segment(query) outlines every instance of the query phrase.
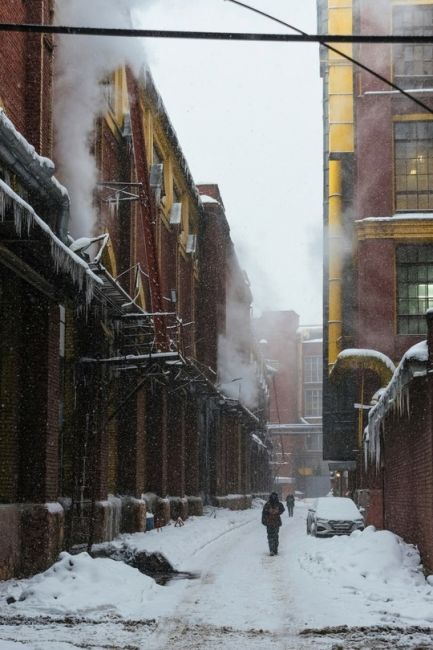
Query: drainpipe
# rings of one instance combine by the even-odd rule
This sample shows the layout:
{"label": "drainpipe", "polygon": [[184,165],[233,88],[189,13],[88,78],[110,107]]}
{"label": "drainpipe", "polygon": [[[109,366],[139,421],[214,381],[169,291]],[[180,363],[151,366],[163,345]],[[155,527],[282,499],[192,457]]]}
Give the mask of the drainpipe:
{"label": "drainpipe", "polygon": [[342,160],[329,160],[329,199],[328,232],[329,249],[328,286],[329,311],[328,320],[328,364],[330,370],[336,361],[338,354],[341,350],[342,326],[342,204]]}

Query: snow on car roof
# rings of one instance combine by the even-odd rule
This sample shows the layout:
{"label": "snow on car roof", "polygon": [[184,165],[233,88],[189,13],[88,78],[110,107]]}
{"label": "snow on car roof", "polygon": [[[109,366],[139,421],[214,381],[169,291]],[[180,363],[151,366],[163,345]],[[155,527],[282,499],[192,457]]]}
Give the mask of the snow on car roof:
{"label": "snow on car roof", "polygon": [[317,517],[327,519],[348,519],[361,518],[361,515],[354,502],[350,498],[342,497],[322,497],[317,499],[316,508],[315,508]]}

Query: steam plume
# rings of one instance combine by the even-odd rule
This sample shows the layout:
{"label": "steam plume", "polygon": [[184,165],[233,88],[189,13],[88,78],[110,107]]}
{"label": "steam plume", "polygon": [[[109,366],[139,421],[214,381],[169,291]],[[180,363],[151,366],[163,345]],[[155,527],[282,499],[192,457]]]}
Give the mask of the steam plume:
{"label": "steam plume", "polygon": [[[74,237],[92,234],[95,224],[95,216],[93,206],[93,193],[97,180],[97,170],[92,148],[95,119],[104,109],[104,88],[101,82],[108,74],[124,63],[139,67],[144,63],[144,50],[142,44],[134,39],[64,35],[59,37],[56,60],[54,91],[55,95],[55,107],[54,118],[56,138],[56,157],[60,177],[69,190],[71,198],[71,231]],[[131,13],[138,5],[142,7],[150,4],[152,0],[55,0],[56,23],[64,25],[119,28],[131,26]]]}

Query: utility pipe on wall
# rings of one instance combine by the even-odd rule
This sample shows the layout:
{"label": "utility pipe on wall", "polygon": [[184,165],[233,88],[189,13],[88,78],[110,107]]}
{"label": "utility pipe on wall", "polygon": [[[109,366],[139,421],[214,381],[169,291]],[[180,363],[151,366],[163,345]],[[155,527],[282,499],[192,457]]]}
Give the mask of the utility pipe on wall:
{"label": "utility pipe on wall", "polygon": [[329,160],[329,199],[328,232],[329,251],[328,286],[329,311],[328,320],[328,360],[329,370],[333,366],[341,349],[342,323],[342,237],[342,160]]}

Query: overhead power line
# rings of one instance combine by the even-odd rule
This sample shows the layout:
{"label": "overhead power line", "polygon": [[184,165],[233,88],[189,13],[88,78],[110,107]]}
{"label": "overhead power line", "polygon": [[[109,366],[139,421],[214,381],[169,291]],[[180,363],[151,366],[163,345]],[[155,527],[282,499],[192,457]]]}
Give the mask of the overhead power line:
{"label": "overhead power line", "polygon": [[[376,37],[372,36],[354,36],[352,40],[338,40],[335,35],[328,35],[325,41],[321,43],[325,48],[337,54],[358,67],[369,73],[413,102],[428,112],[433,114],[433,109],[410,93],[371,68],[365,65],[358,60],[353,58],[347,54],[329,44],[329,41],[335,42],[350,43],[408,43],[420,42],[415,39],[423,39],[422,42],[429,42],[433,42],[433,34],[429,36],[411,36],[407,37],[399,36],[380,36]],[[296,32],[299,37],[304,37],[309,40],[310,35],[296,27],[274,16],[238,0],[226,0],[232,3],[284,26]],[[341,39],[346,39],[348,36],[342,36]],[[372,40],[375,39],[386,39],[387,40]],[[406,40],[407,38],[412,40]]]}
{"label": "overhead power line", "polygon": [[298,30],[298,34],[279,34],[261,33],[190,31],[122,28],[112,28],[69,26],[63,26],[44,24],[0,23],[0,32],[42,33],[46,34],[75,35],[110,37],[155,38],[213,40],[240,41],[285,42],[314,42],[325,45],[327,42],[344,43],[395,44],[402,43],[433,44],[433,36],[378,35],[307,34]]}

